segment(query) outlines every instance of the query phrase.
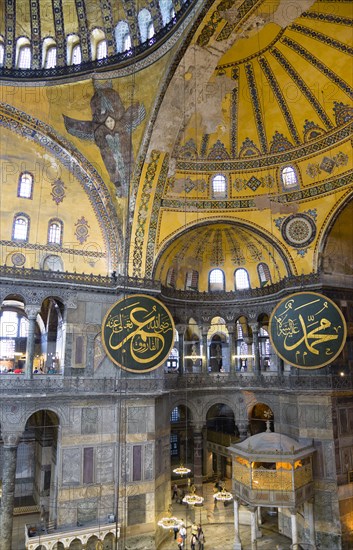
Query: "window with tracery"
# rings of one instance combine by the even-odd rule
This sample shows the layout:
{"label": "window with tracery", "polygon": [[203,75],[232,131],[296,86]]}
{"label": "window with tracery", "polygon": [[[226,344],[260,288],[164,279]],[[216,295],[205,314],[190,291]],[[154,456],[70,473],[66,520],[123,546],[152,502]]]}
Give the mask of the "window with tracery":
{"label": "window with tracery", "polygon": [[15,240],[26,241],[28,240],[29,226],[29,219],[26,215],[22,214],[20,214],[15,216],[13,224],[13,228],[12,239]]}
{"label": "window with tracery", "polygon": [[176,282],[176,271],[174,267],[168,269],[167,277],[166,282],[167,286],[169,286],[173,288],[175,288]]}
{"label": "window with tracery", "polygon": [[249,289],[250,287],[249,275],[247,270],[243,268],[240,268],[235,271],[235,288],[236,290],[240,290]]}
{"label": "window with tracery", "polygon": [[199,275],[198,271],[194,270],[189,270],[186,275],[185,288],[185,290],[197,290],[198,288],[198,283]]}
{"label": "window with tracery", "polygon": [[263,263],[258,264],[257,268],[261,287],[265,286],[270,283],[271,283],[271,276],[269,268],[267,264],[262,262]]}
{"label": "window with tracery", "polygon": [[296,187],[298,186],[298,180],[297,175],[295,169],[291,166],[286,166],[281,169],[281,180],[283,188],[286,189]]}
{"label": "window with tracery", "polygon": [[209,290],[212,291],[223,291],[225,288],[225,280],[223,271],[220,269],[214,269],[210,271],[209,276]]}
{"label": "window with tracery", "polygon": [[49,222],[48,233],[48,244],[61,244],[62,236],[62,222],[58,220],[53,220]]}
{"label": "window with tracery", "polygon": [[226,198],[227,194],[227,181],[225,176],[221,174],[218,174],[212,177],[212,197],[218,199],[222,198]]}
{"label": "window with tracery", "polygon": [[19,180],[18,189],[18,197],[25,198],[32,198],[33,182],[33,175],[28,172],[23,172],[20,176]]}

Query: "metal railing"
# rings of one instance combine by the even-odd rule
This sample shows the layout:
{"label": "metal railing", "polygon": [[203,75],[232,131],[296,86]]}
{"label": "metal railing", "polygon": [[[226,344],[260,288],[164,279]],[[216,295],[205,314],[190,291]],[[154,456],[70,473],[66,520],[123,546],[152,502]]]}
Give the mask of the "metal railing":
{"label": "metal railing", "polygon": [[0,395],[29,395],[41,395],[86,394],[90,395],[113,394],[152,394],[168,392],[207,390],[212,391],[218,389],[233,391],[242,389],[278,391],[298,390],[302,392],[323,391],[344,391],[353,389],[353,376],[349,374],[344,376],[332,375],[298,375],[274,376],[231,374],[224,376],[211,376],[206,374],[184,375],[180,376],[168,374],[164,377],[154,378],[143,376],[132,378],[98,378],[68,377],[53,375],[42,375],[28,380],[22,375],[0,374]]}

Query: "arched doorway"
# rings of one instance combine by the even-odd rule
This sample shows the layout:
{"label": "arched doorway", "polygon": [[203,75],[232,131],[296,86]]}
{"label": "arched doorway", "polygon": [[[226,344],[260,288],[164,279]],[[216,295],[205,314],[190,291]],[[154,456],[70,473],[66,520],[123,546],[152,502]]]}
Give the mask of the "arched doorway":
{"label": "arched doorway", "polygon": [[207,438],[208,449],[207,458],[207,473],[212,475],[219,479],[231,478],[232,473],[231,468],[231,462],[230,455],[225,449],[239,440],[239,432],[235,422],[234,414],[231,408],[227,405],[223,403],[215,403],[208,411],[206,416]]}

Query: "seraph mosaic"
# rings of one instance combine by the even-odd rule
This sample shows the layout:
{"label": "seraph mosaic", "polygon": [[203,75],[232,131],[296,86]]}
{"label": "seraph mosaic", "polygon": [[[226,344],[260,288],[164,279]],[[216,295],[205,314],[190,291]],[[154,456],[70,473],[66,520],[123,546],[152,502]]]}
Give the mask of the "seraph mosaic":
{"label": "seraph mosaic", "polygon": [[101,156],[112,182],[115,186],[117,197],[123,197],[127,196],[130,178],[133,169],[134,159],[132,144],[132,132],[141,124],[146,114],[144,105],[139,102],[132,103],[129,107],[125,108],[118,92],[113,89],[111,82],[102,86],[96,86],[96,90],[91,99],[92,120],[77,120],[63,114],[66,130],[72,135],[80,139],[92,141],[98,146]]}

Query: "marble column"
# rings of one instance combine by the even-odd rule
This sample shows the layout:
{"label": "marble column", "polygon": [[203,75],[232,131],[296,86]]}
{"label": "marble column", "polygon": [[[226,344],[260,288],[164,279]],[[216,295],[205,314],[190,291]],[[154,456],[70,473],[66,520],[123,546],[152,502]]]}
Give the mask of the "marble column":
{"label": "marble column", "polygon": [[304,508],[305,518],[307,522],[309,530],[309,533],[310,547],[312,550],[316,550],[315,530],[314,515],[314,510],[313,501],[311,500],[309,501],[304,503]]}
{"label": "marble column", "polygon": [[256,538],[260,538],[262,537],[261,524],[262,526],[261,508],[262,507],[258,506],[256,512],[256,520],[257,518],[256,525]]}
{"label": "marble column", "polygon": [[291,516],[291,528],[292,544],[293,548],[297,548],[298,546],[298,536],[297,521],[296,512],[295,508],[290,510]]}
{"label": "marble column", "polygon": [[37,305],[29,305],[25,307],[25,311],[27,315],[29,323],[28,324],[28,330],[26,350],[25,376],[27,379],[31,379],[33,376],[34,345],[35,343],[35,333],[36,319],[38,314],[40,310]]}
{"label": "marble column", "polygon": [[208,373],[208,345],[207,341],[208,331],[205,327],[203,327],[202,332],[202,371],[203,375]]}
{"label": "marble column", "polygon": [[234,329],[234,325],[228,325],[227,328],[228,328],[229,338],[229,372],[231,373],[235,373],[236,369],[236,363],[234,355],[235,355],[235,350]]}
{"label": "marble column", "polygon": [[193,456],[194,476],[194,484],[198,495],[202,496],[203,491],[202,460],[203,434],[202,430],[203,426],[202,424],[195,424],[193,427],[193,432],[194,452]]}
{"label": "marble column", "polygon": [[259,375],[260,371],[260,362],[259,343],[259,339],[258,335],[259,327],[259,323],[250,323],[250,327],[252,331],[253,336],[254,358],[254,373]]}
{"label": "marble column", "polygon": [[13,520],[15,489],[15,479],[16,471],[17,451],[19,439],[19,434],[9,434],[3,433],[2,435],[4,443],[3,448],[2,496],[1,503],[1,525],[0,550],[13,550],[12,541]]}
{"label": "marble column", "polygon": [[239,530],[239,503],[238,501],[235,497],[233,501],[234,511],[234,543],[233,550],[242,550],[241,539],[240,541]]}
{"label": "marble column", "polygon": [[184,327],[179,327],[177,328],[178,332],[178,336],[179,340],[178,341],[179,343],[178,347],[179,355],[179,366],[178,371],[179,375],[183,374],[185,370],[184,367]]}
{"label": "marble column", "polygon": [[257,532],[257,518],[256,509],[254,508],[249,508],[250,512],[251,532],[251,550],[257,550],[257,542],[256,538]]}

